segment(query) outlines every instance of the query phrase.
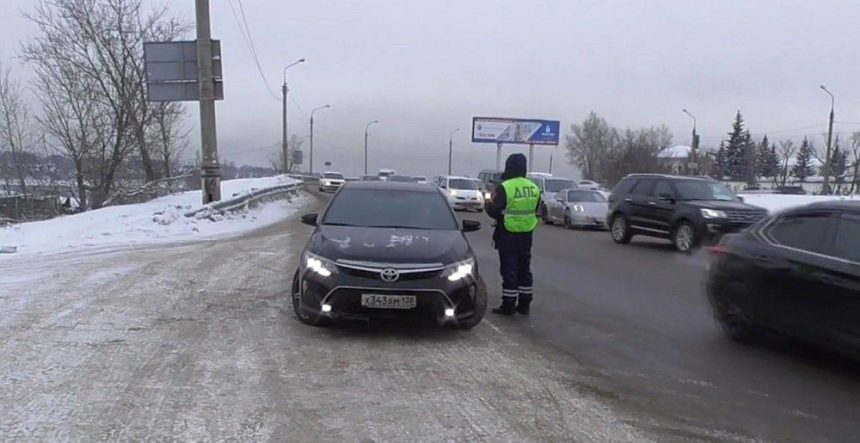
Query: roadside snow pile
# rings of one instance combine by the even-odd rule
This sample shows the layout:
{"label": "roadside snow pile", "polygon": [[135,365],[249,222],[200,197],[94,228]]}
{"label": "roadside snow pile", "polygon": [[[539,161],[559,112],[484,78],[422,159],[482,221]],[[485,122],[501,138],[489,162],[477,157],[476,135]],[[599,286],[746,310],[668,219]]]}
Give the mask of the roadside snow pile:
{"label": "roadside snow pile", "polygon": [[[0,249],[7,254],[0,254],[0,259],[27,253],[50,253],[96,247],[128,246],[210,238],[237,234],[274,223],[292,214],[302,203],[302,196],[290,202],[284,200],[274,201],[247,212],[207,218],[185,217],[185,213],[201,207],[201,191],[188,191],[167,196],[144,203],[120,206],[114,206],[44,221],[16,224],[0,229]],[[241,179],[222,182],[222,199],[228,199],[253,190],[292,183],[293,179],[281,176],[255,179]]]}
{"label": "roadside snow pile", "polygon": [[789,208],[818,202],[836,200],[848,200],[860,202],[860,196],[831,196],[809,195],[794,195],[772,194],[739,194],[744,198],[744,202],[767,209],[771,212],[778,212]]}

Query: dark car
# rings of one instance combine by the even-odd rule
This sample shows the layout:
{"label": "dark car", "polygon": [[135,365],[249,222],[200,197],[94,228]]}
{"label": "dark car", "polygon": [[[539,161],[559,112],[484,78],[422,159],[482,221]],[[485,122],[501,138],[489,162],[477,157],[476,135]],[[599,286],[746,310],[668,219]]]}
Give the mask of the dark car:
{"label": "dark car", "polygon": [[339,319],[367,319],[373,317],[399,317],[405,315],[422,315],[448,325],[469,329],[478,324],[485,314],[487,303],[485,284],[480,276],[474,254],[463,232],[480,229],[480,222],[464,220],[461,226],[442,193],[432,184],[385,182],[349,182],[336,194],[322,217],[312,214],[302,216],[302,223],[316,226],[302,254],[300,267],[295,273],[292,289],[293,306],[299,319],[306,324],[323,325]]}
{"label": "dark car", "polygon": [[748,341],[764,331],[773,331],[841,351],[850,350],[855,356],[860,349],[860,223],[860,204],[853,202],[823,202],[785,211],[769,217],[745,232],[724,237],[720,243],[711,249],[715,256],[710,268],[707,292],[716,319],[730,338],[740,341]]}
{"label": "dark car", "polygon": [[765,209],[744,203],[722,183],[710,179],[652,174],[631,174],[622,179],[610,195],[608,217],[611,235],[615,243],[627,244],[635,234],[670,239],[677,250],[687,252],[706,242],[713,242],[723,235],[743,230],[768,215]]}

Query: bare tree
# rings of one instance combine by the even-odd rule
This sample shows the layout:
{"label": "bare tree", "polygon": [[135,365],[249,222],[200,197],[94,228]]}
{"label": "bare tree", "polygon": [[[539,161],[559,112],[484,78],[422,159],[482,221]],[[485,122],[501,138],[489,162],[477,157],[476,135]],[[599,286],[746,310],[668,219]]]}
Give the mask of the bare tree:
{"label": "bare tree", "polygon": [[796,148],[791,140],[785,140],[780,142],[778,151],[780,156],[781,163],[780,172],[781,186],[785,186],[790,173],[790,163],[796,152]]}
{"label": "bare tree", "polygon": [[[23,46],[22,56],[33,65],[36,73],[35,88],[46,111],[42,122],[56,147],[75,162],[79,196],[84,203],[87,199],[86,193],[91,193],[90,207],[99,208],[113,192],[118,173],[130,153],[136,151],[141,153],[145,170],[153,167],[145,129],[148,119],[149,104],[145,102],[142,69],[142,41],[165,23],[166,9],[158,9],[146,16],[142,15],[141,0],[40,0],[32,13],[25,15],[38,27],[39,35]],[[155,176],[155,172],[145,171],[146,176]]]}
{"label": "bare tree", "polygon": [[30,169],[33,165],[35,145],[37,141],[33,117],[29,106],[23,96],[23,89],[19,83],[11,78],[11,69],[5,69],[0,64],[0,155],[3,159],[1,172],[8,188],[12,182],[16,181],[21,194],[27,194],[27,180],[30,176]]}
{"label": "bare tree", "polygon": [[666,126],[659,126],[635,130],[631,129],[626,130],[618,143],[614,144],[607,153],[606,158],[599,163],[599,175],[611,185],[615,183],[629,173],[667,173],[669,168],[659,157],[660,152],[670,147],[672,142],[672,134]]}
{"label": "bare tree", "polygon": [[162,169],[162,177],[167,179],[168,191],[173,192],[173,178],[175,174],[178,160],[182,158],[187,148],[187,135],[191,129],[185,129],[183,124],[184,110],[182,104],[175,102],[163,102],[154,107],[152,114],[151,132],[155,134],[150,145],[156,147],[156,153]]}
{"label": "bare tree", "polygon": [[581,125],[573,124],[571,128],[572,135],[566,137],[567,156],[570,162],[577,165],[582,172],[583,178],[591,180],[598,179],[597,175],[600,164],[606,157],[609,152],[619,142],[619,135],[617,130],[609,125],[605,120],[592,111]]}
{"label": "bare tree", "polygon": [[851,184],[850,191],[852,194],[857,191],[858,183],[860,183],[860,177],[858,177],[858,173],[860,173],[860,130],[851,134],[850,139],[850,159],[849,168],[851,172]]}

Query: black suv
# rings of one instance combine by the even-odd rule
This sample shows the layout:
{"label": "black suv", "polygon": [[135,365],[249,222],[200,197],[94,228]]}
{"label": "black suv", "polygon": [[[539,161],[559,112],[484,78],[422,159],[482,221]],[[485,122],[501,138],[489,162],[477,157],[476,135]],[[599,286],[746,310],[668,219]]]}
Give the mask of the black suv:
{"label": "black suv", "polygon": [[712,241],[723,234],[739,231],[768,216],[765,209],[746,204],[721,183],[710,179],[652,174],[632,174],[627,176],[614,188],[609,200],[608,220],[612,237],[615,242],[625,244],[629,242],[633,235],[644,235],[670,239],[678,251],[688,252],[704,242]]}

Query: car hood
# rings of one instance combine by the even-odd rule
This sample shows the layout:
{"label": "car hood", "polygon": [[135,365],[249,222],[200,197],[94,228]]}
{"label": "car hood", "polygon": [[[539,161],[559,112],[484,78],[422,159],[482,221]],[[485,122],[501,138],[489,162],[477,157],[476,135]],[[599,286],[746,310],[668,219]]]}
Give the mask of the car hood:
{"label": "car hood", "polygon": [[467,258],[469,247],[461,232],[457,230],[434,230],[329,226],[322,225],[314,234],[308,246],[309,251],[332,260],[346,260],[385,263],[424,264],[448,264]]}
{"label": "car hood", "polygon": [[583,214],[587,216],[594,217],[605,217],[608,211],[608,203],[602,202],[583,202],[573,203],[573,202],[568,204],[568,206],[580,205],[583,209]]}
{"label": "car hood", "polygon": [[686,201],[683,203],[693,206],[703,208],[719,210],[766,210],[763,208],[744,203],[735,201],[711,200],[693,200],[691,201]]}

